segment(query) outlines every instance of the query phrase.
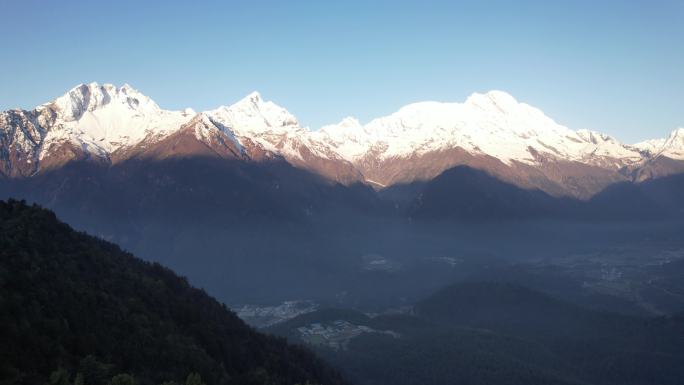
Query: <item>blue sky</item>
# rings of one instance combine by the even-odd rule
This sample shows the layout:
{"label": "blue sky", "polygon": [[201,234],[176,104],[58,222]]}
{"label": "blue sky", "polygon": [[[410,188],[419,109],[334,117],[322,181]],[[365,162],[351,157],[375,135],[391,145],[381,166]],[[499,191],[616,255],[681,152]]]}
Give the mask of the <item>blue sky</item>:
{"label": "blue sky", "polygon": [[400,1],[185,1],[82,1],[0,0],[0,42],[0,109],[29,108],[56,97],[78,83],[94,81],[102,83],[129,84],[153,98],[162,108],[177,109],[187,107],[203,110],[234,102],[254,90],[293,112],[303,124],[315,128],[351,115],[363,121],[390,113],[407,103],[424,100],[461,101],[472,93],[500,89],[545,111],[550,117],[574,129],[589,128],[605,132],[627,142],[662,136],[684,123],[684,1],[595,1]]}

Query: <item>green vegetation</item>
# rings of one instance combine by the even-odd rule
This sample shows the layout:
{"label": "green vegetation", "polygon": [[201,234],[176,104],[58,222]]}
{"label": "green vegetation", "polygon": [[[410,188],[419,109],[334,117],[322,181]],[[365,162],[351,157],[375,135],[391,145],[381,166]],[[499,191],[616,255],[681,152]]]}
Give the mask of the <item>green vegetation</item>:
{"label": "green vegetation", "polygon": [[17,201],[0,202],[0,353],[0,384],[118,385],[177,384],[294,384],[298,383],[343,384],[341,377],[304,348],[288,345],[284,339],[264,335],[253,331],[224,306],[165,267],[140,260],[109,243],[75,231],[61,222],[49,211]]}
{"label": "green vegetation", "polygon": [[[69,374],[65,369],[61,368],[50,374],[48,385],[84,385],[86,381],[83,373],[79,372],[76,375],[72,383],[69,379]],[[138,383],[136,379],[131,375],[125,373],[121,373],[113,376],[108,382],[104,377],[96,379],[90,378],[88,383],[103,383],[107,385],[137,385]],[[190,373],[183,384],[188,385],[205,385],[201,377],[198,373]],[[173,381],[165,381],[160,385],[181,385]],[[91,356],[89,359],[93,359]]]}

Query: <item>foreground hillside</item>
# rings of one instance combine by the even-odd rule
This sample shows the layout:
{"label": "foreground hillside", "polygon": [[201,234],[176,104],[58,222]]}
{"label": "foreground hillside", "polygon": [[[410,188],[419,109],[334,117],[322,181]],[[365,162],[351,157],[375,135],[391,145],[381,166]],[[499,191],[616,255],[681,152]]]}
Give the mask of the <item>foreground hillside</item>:
{"label": "foreground hillside", "polygon": [[247,326],[221,304],[162,266],[141,261],[114,245],[75,231],[61,222],[49,211],[17,201],[0,202],[0,340],[3,347],[0,353],[0,384],[38,384],[68,376],[88,385],[106,384],[115,375],[130,374],[141,384],[157,384],[166,381],[182,382],[190,375],[199,375],[206,384],[290,384],[303,383],[342,384],[343,380],[307,350],[289,345],[283,340],[259,334]]}

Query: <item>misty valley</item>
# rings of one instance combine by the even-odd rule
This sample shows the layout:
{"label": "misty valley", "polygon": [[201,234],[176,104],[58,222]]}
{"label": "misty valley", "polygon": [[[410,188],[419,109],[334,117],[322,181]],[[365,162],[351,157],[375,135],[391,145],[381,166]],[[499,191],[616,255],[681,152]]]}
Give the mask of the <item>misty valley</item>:
{"label": "misty valley", "polygon": [[[141,194],[128,187],[125,193],[111,195],[70,190],[69,177],[60,176],[62,191],[32,188],[26,196],[55,209],[57,216],[78,229],[119,245],[139,257],[170,268],[229,307],[239,317],[260,332],[281,337],[313,351],[349,381],[360,384],[438,384],[454,382],[472,384],[677,384],[682,377],[684,336],[684,248],[684,221],[672,216],[574,217],[552,208],[541,217],[502,211],[505,215],[488,219],[489,211],[477,214],[481,219],[419,215],[413,205],[367,188],[325,187],[315,193],[323,196],[299,200],[300,187],[273,180],[257,187],[224,177],[225,187],[175,174],[178,164],[160,174],[146,174],[146,182],[135,183]],[[265,213],[248,206],[251,195],[266,195],[255,187],[284,194],[286,201],[274,201]],[[220,207],[228,194],[249,213],[228,215],[211,208]],[[91,176],[73,186],[93,185],[106,192],[109,181]],[[204,371],[203,378],[218,381],[222,377]],[[478,210],[466,203],[451,210]],[[157,191],[155,201],[142,200],[151,191]],[[29,183],[52,184],[53,176]],[[490,196],[490,205],[509,205]],[[11,187],[22,192],[24,182],[14,182]]]}
{"label": "misty valley", "polygon": [[133,239],[145,239],[144,243],[124,246],[135,254],[170,266],[233,307],[242,305],[275,306],[287,301],[305,301],[333,307],[350,307],[373,313],[404,307],[451,283],[466,281],[508,281],[517,282],[582,304],[630,314],[663,315],[677,310],[683,305],[676,272],[684,266],[680,261],[684,257],[683,222],[650,223],[646,222],[612,222],[596,224],[554,221],[505,221],[501,223],[412,223],[377,219],[360,218],[330,227],[321,224],[292,226],[288,229],[270,225],[221,229],[211,228],[178,229],[170,239],[148,235],[128,236]]}

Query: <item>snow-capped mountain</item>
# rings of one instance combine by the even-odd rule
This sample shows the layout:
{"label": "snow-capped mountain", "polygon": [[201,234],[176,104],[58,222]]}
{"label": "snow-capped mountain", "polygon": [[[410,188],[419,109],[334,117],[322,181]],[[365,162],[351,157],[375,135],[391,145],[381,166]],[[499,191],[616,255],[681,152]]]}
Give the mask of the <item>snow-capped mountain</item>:
{"label": "snow-capped mountain", "polygon": [[[620,170],[638,165],[645,158],[640,149],[619,142],[610,136],[586,130],[574,131],[555,122],[538,109],[516,100],[505,92],[493,91],[484,94],[473,94],[463,103],[422,102],[406,106],[389,116],[376,119],[365,125],[350,117],[339,124],[327,126],[312,134],[335,149],[341,157],[357,165],[366,177],[382,186],[431,179],[446,169],[461,164],[484,168],[500,177],[522,185],[557,192],[582,186],[572,186],[579,177],[576,168],[585,168],[584,174],[591,175],[591,179],[601,178],[609,183],[622,179]],[[600,182],[595,187],[570,191],[574,195],[590,195],[606,185]],[[543,180],[539,180],[539,172],[543,174]],[[426,165],[421,159],[430,159]],[[555,164],[549,169],[550,162]],[[570,185],[564,185],[570,179]]]}
{"label": "snow-capped mountain", "polygon": [[500,91],[492,91],[485,94],[473,94],[463,103],[449,103],[427,102],[411,104],[402,108],[392,115],[374,120],[362,127],[355,119],[347,119],[338,125],[326,126],[321,131],[326,140],[348,160],[358,160],[374,148],[383,149],[376,155],[382,159],[412,156],[459,147],[473,154],[490,155],[507,164],[517,161],[528,164],[536,164],[536,153],[546,153],[566,160],[593,162],[604,156],[622,160],[626,163],[638,162],[641,158],[638,150],[621,144],[608,136],[588,131],[573,131],[556,123],[541,111],[526,104],[517,102],[512,96]]}
{"label": "snow-capped mountain", "polygon": [[50,103],[40,106],[36,110],[40,115],[49,114],[58,118],[52,124],[47,126],[45,139],[47,143],[66,140],[81,144],[90,152],[105,156],[113,153],[120,149],[134,145],[151,136],[159,137],[168,135],[196,114],[190,109],[183,111],[169,111],[160,109],[158,105],[146,96],[126,85],[118,88],[109,84],[101,85],[92,83],[87,85],[81,85],[71,90],[65,95]]}
{"label": "snow-capped mountain", "polygon": [[635,147],[649,152],[653,157],[662,156],[674,159],[684,159],[684,128],[678,128],[671,133],[668,137],[669,138],[650,140],[636,144]]}
{"label": "snow-capped mountain", "polygon": [[353,117],[315,131],[302,126],[294,115],[272,102],[264,101],[256,91],[234,104],[199,113],[192,110],[170,111],[162,109],[148,97],[126,85],[120,87],[91,83],[77,86],[62,96],[31,111],[11,110],[0,114],[0,173],[11,177],[28,176],[54,168],[73,160],[88,160],[114,164],[135,157],[163,158],[194,155],[230,157],[248,161],[283,159],[295,166],[309,170],[333,180],[344,183],[365,182],[380,186],[429,180],[447,169],[461,164],[484,170],[497,177],[522,186],[538,188],[556,194],[589,196],[611,183],[632,178],[636,170],[661,158],[678,162],[684,160],[684,129],[675,130],[669,138],[626,145],[607,135],[586,130],[574,131],[555,122],[541,111],[500,91],[472,95],[463,103],[424,102],[407,105],[391,115],[362,124]]}
{"label": "snow-capped mountain", "polygon": [[30,111],[12,110],[0,114],[0,143],[1,159],[4,163],[0,170],[9,175],[18,176],[26,176],[41,170],[45,170],[73,159],[94,157],[103,160],[107,160],[119,151],[136,145],[146,139],[160,139],[177,130],[179,126],[189,121],[195,114],[193,110],[177,111],[163,110],[149,98],[128,86],[116,87],[109,84],[101,85],[91,83],[77,86],[55,100],[39,106]]}

